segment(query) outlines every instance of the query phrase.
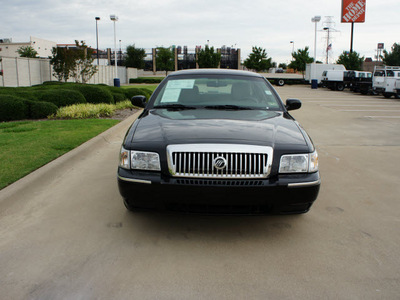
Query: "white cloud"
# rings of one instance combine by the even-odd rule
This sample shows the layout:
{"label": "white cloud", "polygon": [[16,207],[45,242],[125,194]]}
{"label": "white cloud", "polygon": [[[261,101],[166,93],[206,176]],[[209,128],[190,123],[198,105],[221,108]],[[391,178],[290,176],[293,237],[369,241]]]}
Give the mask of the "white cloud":
{"label": "white cloud", "polygon": [[[304,2],[292,0],[269,1],[265,0],[245,1],[228,0],[216,1],[207,0],[201,1],[154,0],[150,1],[138,0],[133,1],[77,0],[66,1],[52,0],[39,0],[34,2],[26,0],[0,0],[2,15],[2,25],[0,29],[0,37],[11,37],[15,41],[28,41],[30,35],[55,41],[59,43],[73,43],[75,39],[85,40],[88,45],[95,46],[96,42],[95,29],[95,16],[100,17],[99,26],[99,48],[113,47],[113,24],[109,17],[110,13],[118,15],[117,30],[117,39],[122,41],[122,47],[133,44],[139,47],[148,48],[159,46],[181,45],[193,48],[197,45],[204,45],[208,39],[213,47],[228,46],[235,46],[242,49],[242,59],[246,58],[254,45],[265,48],[268,54],[276,62],[289,62],[292,49],[290,41],[294,41],[296,49],[309,46],[312,56],[314,44],[314,24],[310,21],[314,15],[333,16],[338,32],[333,34],[333,55],[336,57],[350,48],[350,24],[340,23],[341,0],[311,0]],[[387,49],[395,42],[400,42],[397,35],[400,30],[400,22],[398,16],[400,1],[386,0],[384,5],[378,0],[367,0],[366,23],[355,24],[354,39],[354,50],[367,57],[373,57],[377,42],[384,42]],[[325,32],[318,31],[317,48],[317,59],[322,60],[326,45],[324,40]],[[322,21],[317,25],[322,29]]]}

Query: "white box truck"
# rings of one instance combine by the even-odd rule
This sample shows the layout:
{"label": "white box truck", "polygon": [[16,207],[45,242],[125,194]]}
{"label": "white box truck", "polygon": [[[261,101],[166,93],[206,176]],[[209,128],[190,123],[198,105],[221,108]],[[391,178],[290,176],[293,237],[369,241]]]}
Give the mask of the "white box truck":
{"label": "white box truck", "polygon": [[[318,80],[318,84],[321,84],[323,77],[322,75],[324,71],[331,70],[341,70],[345,71],[346,69],[344,65],[338,64],[306,64],[306,68],[305,79],[307,82],[311,83],[312,79],[316,79]],[[315,76],[314,77],[314,78],[311,77]]]}

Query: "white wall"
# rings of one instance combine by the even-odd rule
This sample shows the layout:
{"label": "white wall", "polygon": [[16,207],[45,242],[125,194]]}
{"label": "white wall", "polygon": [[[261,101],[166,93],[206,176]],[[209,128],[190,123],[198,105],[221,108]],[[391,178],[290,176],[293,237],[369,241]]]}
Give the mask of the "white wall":
{"label": "white wall", "polygon": [[[0,76],[0,86],[9,87],[15,87],[30,86],[42,83],[46,81],[57,81],[57,78],[53,74],[53,70],[49,59],[28,58],[14,57],[6,57],[0,56],[2,60],[0,63],[0,69],[3,70],[3,76]],[[114,78],[115,66],[98,66],[98,72],[92,77],[88,83],[95,84],[106,84],[112,86],[114,83]],[[118,77],[120,80],[120,84],[124,84],[128,83],[128,78],[134,78],[131,74],[137,74],[137,70],[132,68],[118,67]],[[70,78],[69,82],[74,82],[74,80]]]}
{"label": "white wall", "polygon": [[31,44],[29,43],[0,43],[0,56],[14,57],[18,57],[20,56],[17,51],[19,48],[24,47],[31,46]]}
{"label": "white wall", "polygon": [[47,58],[52,55],[52,48],[57,47],[57,43],[43,39],[30,36],[30,42],[0,43],[0,56],[13,57],[20,57],[17,51],[19,48],[24,47],[30,46],[34,48],[37,52],[39,57],[43,58]]}
{"label": "white wall", "polygon": [[57,47],[57,43],[52,41],[47,40],[31,36],[30,38],[31,46],[38,52],[38,56],[43,58],[47,58],[51,56],[52,56],[52,49],[53,47]]}

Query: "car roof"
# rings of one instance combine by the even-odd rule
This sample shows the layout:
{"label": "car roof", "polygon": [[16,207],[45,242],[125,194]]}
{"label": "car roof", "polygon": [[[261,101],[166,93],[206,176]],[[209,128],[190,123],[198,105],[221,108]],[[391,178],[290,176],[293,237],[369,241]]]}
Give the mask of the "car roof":
{"label": "car roof", "polygon": [[262,77],[260,74],[248,71],[237,70],[229,69],[188,69],[186,70],[182,70],[174,72],[168,75],[168,77],[172,76],[187,75],[230,75],[243,76]]}

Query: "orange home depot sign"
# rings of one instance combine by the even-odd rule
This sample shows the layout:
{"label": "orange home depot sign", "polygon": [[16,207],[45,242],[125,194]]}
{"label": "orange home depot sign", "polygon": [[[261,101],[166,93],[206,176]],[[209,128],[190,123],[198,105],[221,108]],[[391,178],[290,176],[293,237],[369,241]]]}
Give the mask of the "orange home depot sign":
{"label": "orange home depot sign", "polygon": [[342,0],[342,18],[341,23],[365,22],[366,0]]}

